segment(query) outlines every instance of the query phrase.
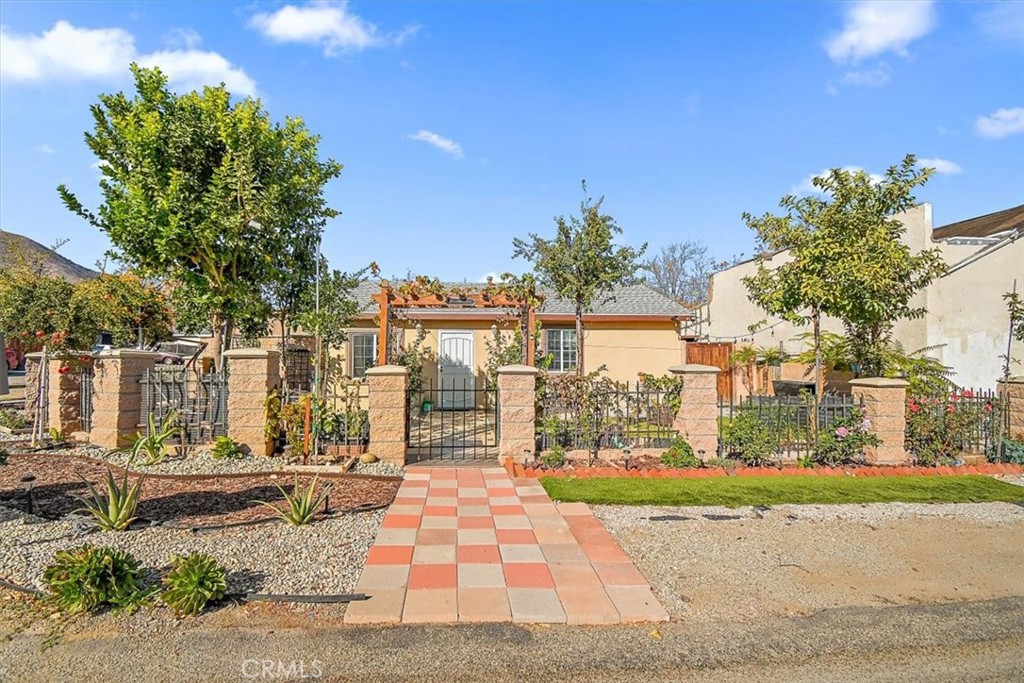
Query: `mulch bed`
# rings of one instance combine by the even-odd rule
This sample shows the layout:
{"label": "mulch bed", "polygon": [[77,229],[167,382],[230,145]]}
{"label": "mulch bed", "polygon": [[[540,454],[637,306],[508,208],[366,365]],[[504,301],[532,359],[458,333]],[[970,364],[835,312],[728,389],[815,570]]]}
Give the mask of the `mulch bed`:
{"label": "mulch bed", "polygon": [[[141,518],[175,526],[201,526],[258,520],[274,516],[271,510],[252,501],[261,500],[276,504],[284,499],[274,483],[289,491],[295,480],[295,475],[258,473],[222,475],[149,475],[143,483],[139,514]],[[35,514],[52,519],[62,517],[81,507],[81,502],[73,495],[89,495],[83,477],[103,492],[108,471],[112,471],[120,483],[123,470],[87,457],[45,453],[28,455],[11,455],[7,466],[0,467],[0,505],[25,510],[26,494],[21,478],[29,474],[36,476],[32,493]],[[400,483],[399,478],[356,476],[322,476],[318,488],[329,481],[332,485],[329,501],[332,512],[356,511],[386,506],[394,499]],[[298,479],[303,487],[313,478],[302,474]],[[129,473],[129,481],[134,482],[141,474]]]}

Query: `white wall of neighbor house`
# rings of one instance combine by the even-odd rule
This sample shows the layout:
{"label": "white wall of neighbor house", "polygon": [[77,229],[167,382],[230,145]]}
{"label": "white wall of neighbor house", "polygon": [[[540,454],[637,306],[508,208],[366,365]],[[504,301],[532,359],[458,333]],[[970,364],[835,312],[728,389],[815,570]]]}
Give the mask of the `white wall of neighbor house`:
{"label": "white wall of neighbor house", "polygon": [[[1002,373],[1002,355],[1006,353],[1009,320],[1003,294],[1012,290],[1015,277],[1018,291],[1024,290],[1024,238],[1018,240],[939,280],[915,297],[912,303],[929,310],[923,319],[899,321],[894,328],[894,336],[908,352],[933,347],[927,353],[954,369],[954,382],[962,386],[992,388]],[[810,332],[810,326],[798,326],[769,316],[749,300],[742,278],[757,273],[757,262],[749,261],[712,276],[710,304],[703,311],[704,321],[696,331],[713,341],[750,341],[758,346],[782,346],[787,352],[796,353],[806,348],[798,336]],[[902,218],[906,230],[904,241],[915,250],[939,247],[950,267],[983,249],[985,245],[932,242],[932,206],[926,203],[907,211]],[[1015,375],[1024,372],[1024,350],[1018,342],[1011,349]],[[822,330],[844,333],[839,320],[823,318]],[[767,266],[780,265],[791,260],[787,252],[773,255]],[[766,319],[765,328],[753,334],[748,331],[750,324]]]}

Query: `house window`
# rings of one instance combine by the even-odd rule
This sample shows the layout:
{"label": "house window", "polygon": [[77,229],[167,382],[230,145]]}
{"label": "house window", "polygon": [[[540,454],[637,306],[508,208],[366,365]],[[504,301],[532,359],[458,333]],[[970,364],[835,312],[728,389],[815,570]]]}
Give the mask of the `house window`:
{"label": "house window", "polygon": [[357,378],[364,378],[367,369],[375,365],[376,357],[378,334],[355,334],[351,336],[352,344],[352,377]]}
{"label": "house window", "polygon": [[577,363],[577,337],[575,329],[547,329],[546,334],[546,351],[552,358],[551,371],[564,372],[574,369]]}

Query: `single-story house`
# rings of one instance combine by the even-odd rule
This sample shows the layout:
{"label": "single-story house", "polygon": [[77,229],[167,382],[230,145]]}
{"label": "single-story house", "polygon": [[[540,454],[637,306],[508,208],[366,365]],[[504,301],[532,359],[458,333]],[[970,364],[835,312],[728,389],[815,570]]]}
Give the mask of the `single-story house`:
{"label": "single-story house", "polygon": [[[1009,352],[1012,374],[1024,371],[1024,345],[1010,339],[1008,311],[1002,295],[1014,291],[1024,294],[1024,205],[932,229],[932,206],[925,202],[905,212],[901,219],[906,230],[903,240],[916,251],[938,247],[950,271],[917,295],[913,304],[927,309],[924,318],[900,321],[894,328],[894,337],[909,352],[923,349],[953,370],[953,379],[959,386],[990,389],[1003,374],[1004,356]],[[693,348],[702,346],[728,349],[751,344],[761,347],[780,347],[793,354],[804,349],[798,336],[809,331],[809,327],[799,327],[768,315],[749,300],[742,279],[757,272],[757,261],[752,259],[712,275],[709,302],[687,326],[683,333],[694,340]],[[828,318],[822,320],[822,329],[842,333],[840,321]],[[765,266],[788,261],[787,251],[770,255]],[[732,381],[734,392],[743,393],[742,382]],[[766,322],[753,334],[748,328],[759,321]]]}

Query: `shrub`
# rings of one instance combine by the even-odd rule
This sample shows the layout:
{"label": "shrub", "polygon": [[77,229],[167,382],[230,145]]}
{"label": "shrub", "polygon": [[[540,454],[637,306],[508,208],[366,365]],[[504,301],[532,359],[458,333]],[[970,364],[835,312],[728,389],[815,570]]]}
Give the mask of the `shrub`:
{"label": "shrub", "polygon": [[133,486],[129,487],[127,471],[119,485],[110,470],[107,471],[106,496],[101,496],[93,485],[84,479],[92,499],[81,496],[75,496],[84,505],[75,512],[86,512],[92,515],[95,526],[104,531],[124,531],[135,521],[144,477],[139,477]]}
{"label": "shrub", "polygon": [[315,516],[320,506],[330,493],[331,484],[324,485],[319,495],[314,497],[315,489],[319,478],[315,476],[305,490],[301,489],[297,477],[291,495],[278,485],[275,484],[287,503],[287,508],[283,510],[266,501],[252,501],[272,509],[279,518],[292,526],[300,526],[310,523]]}
{"label": "shrub", "polygon": [[779,433],[777,427],[760,418],[754,411],[741,411],[727,423],[723,424],[722,442],[727,446],[727,452],[735,453],[745,464],[755,466],[767,464],[777,459],[777,453],[779,445]]}
{"label": "shrub", "polygon": [[906,448],[913,456],[917,464],[929,466],[955,462],[970,444],[973,437],[983,432],[987,421],[997,414],[994,403],[960,399],[973,399],[973,393],[966,392],[953,392],[950,396],[916,397],[908,399],[906,409]]}
{"label": "shrub", "polygon": [[14,430],[25,429],[31,427],[31,422],[26,413],[13,411],[5,409],[0,409],[0,427],[5,427]]}
{"label": "shrub", "polygon": [[142,603],[151,593],[145,589],[142,570],[138,561],[125,551],[113,548],[85,545],[69,551],[60,551],[55,554],[54,563],[44,568],[43,581],[60,610],[72,613],[92,611],[106,605],[124,609],[130,609]]}
{"label": "shrub", "polygon": [[0,448],[0,466],[8,465],[9,452],[6,448]]}
{"label": "shrub", "polygon": [[691,446],[683,437],[676,437],[667,451],[661,454],[661,463],[676,468],[689,468],[698,467],[700,463],[695,455]]}
{"label": "shrub", "polygon": [[547,451],[542,454],[539,458],[540,462],[546,467],[554,469],[563,467],[565,463],[565,449],[560,444],[556,444]]}
{"label": "shrub", "polygon": [[988,460],[992,462],[1000,462],[1024,465],[1024,440],[1018,440],[1007,437],[1003,437],[1000,441],[995,441],[989,445]]}
{"label": "shrub", "polygon": [[234,459],[244,458],[246,454],[245,450],[242,445],[231,438],[227,436],[220,436],[215,439],[213,447],[211,451],[211,458],[215,460]]}
{"label": "shrub", "polygon": [[151,411],[147,417],[148,425],[146,435],[138,432],[132,445],[127,449],[130,454],[128,460],[128,467],[132,466],[138,458],[143,457],[141,465],[146,466],[158,465],[165,459],[167,452],[166,443],[178,430],[176,411],[171,410],[165,415],[159,427],[156,426],[154,415]]}
{"label": "shrub", "polygon": [[226,570],[216,562],[214,558],[204,553],[194,552],[184,557],[171,556],[171,570],[163,580],[164,589],[159,598],[177,614],[193,616],[199,614],[209,603],[222,599],[226,591]]}
{"label": "shrub", "polygon": [[812,457],[815,463],[831,466],[858,461],[862,458],[864,446],[876,446],[881,443],[878,437],[870,432],[871,426],[870,421],[865,418],[859,408],[854,408],[848,417],[836,420],[826,429],[819,431],[817,446]]}

